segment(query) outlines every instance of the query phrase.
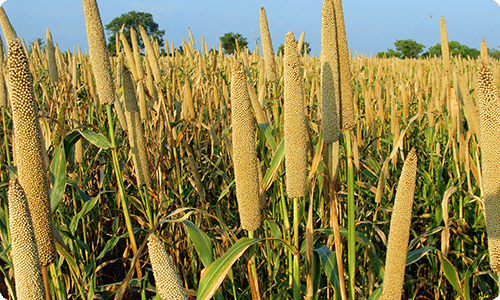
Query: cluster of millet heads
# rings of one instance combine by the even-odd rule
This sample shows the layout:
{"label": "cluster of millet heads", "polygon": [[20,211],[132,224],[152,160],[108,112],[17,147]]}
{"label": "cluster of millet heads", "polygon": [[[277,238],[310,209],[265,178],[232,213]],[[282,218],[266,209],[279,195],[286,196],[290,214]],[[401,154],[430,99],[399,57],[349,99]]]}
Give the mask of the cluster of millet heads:
{"label": "cluster of millet heads", "polygon": [[481,153],[481,161],[486,225],[491,268],[498,274],[500,271],[500,179],[499,173],[500,167],[500,161],[498,158],[498,144],[500,140],[500,101],[497,87],[491,67],[488,63],[481,62],[477,72],[477,101],[479,116],[481,137],[480,141]]}

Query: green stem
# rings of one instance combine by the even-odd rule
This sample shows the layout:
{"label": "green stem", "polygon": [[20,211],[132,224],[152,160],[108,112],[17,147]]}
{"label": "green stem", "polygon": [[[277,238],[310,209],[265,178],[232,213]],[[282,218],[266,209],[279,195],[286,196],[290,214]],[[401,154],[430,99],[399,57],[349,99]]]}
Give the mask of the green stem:
{"label": "green stem", "polygon": [[351,300],[355,299],[355,211],[354,192],[353,157],[352,158],[351,143],[350,133],[349,129],[344,131],[345,140],[345,144],[347,160],[347,167],[348,189],[348,260],[349,282],[349,291]]}
{"label": "green stem", "polygon": [[[284,193],[283,187],[283,183],[280,182],[281,207],[283,219],[284,229],[284,233],[285,231],[287,239],[292,245],[292,242],[290,233],[291,225],[290,227],[290,222],[288,216],[287,206],[286,199]],[[290,286],[292,286],[293,278],[293,274],[292,265],[293,258],[292,260],[293,253],[289,251],[288,254],[289,277],[289,282]]]}
{"label": "green stem", "polygon": [[7,160],[9,166],[11,165],[11,161],[9,148],[8,143],[8,138],[6,132],[7,127],[6,124],[6,108],[4,107],[2,107],[2,118],[4,137],[5,148]]}
{"label": "green stem", "polygon": [[149,225],[150,223],[150,228],[153,228],[154,224],[153,211],[151,205],[151,203],[149,197],[148,189],[146,186],[142,186],[139,190],[141,195],[141,198],[143,202],[143,206],[145,209],[147,214]]}
{"label": "green stem", "polygon": [[300,281],[299,258],[299,218],[299,209],[298,202],[299,198],[294,196],[293,201],[293,224],[294,240],[293,238],[295,251],[293,255],[293,300],[300,300]]}
{"label": "green stem", "polygon": [[[258,275],[256,267],[255,258],[255,251],[254,247],[250,247],[249,252],[250,259],[249,263],[250,269],[249,267],[250,276],[252,299],[260,299],[260,295],[258,283]],[[250,230],[248,232],[248,237],[252,239],[254,238],[254,231]]]}
{"label": "green stem", "polygon": [[[137,251],[137,244],[134,235],[130,214],[128,206],[128,202],[125,193],[125,189],[116,149],[116,145],[114,135],[114,125],[112,116],[111,103],[106,106],[109,128],[109,135],[110,139],[113,164],[118,184],[119,194],[125,219],[126,226],[130,241],[132,249],[133,255],[135,255]],[[142,278],[142,273],[139,260],[136,260],[136,265],[135,265],[138,278]]]}

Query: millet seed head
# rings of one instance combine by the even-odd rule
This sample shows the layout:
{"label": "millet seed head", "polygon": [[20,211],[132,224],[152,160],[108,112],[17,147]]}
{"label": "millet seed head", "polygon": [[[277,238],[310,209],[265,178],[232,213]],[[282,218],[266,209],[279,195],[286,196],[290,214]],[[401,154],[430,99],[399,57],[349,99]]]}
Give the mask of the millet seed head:
{"label": "millet seed head", "polygon": [[41,265],[45,266],[53,262],[55,250],[53,237],[52,222],[50,206],[50,195],[47,174],[43,160],[41,131],[37,113],[36,103],[34,99],[32,79],[27,60],[22,46],[18,39],[9,44],[9,78],[11,90],[11,98],[13,129],[15,140],[14,151],[16,159],[19,181],[26,194],[31,213]]}
{"label": "millet seed head", "polygon": [[3,7],[0,6],[0,25],[1,25],[5,40],[7,45],[13,40],[17,39],[17,35],[6,14],[3,8]]}
{"label": "millet seed head", "polygon": [[285,39],[284,66],[284,122],[285,156],[286,178],[287,193],[289,197],[304,197],[306,188],[306,156],[307,148],[306,139],[307,135],[304,108],[304,103],[301,73],[296,41],[292,32],[288,32]]}
{"label": "millet seed head", "polygon": [[14,274],[17,299],[21,300],[36,299],[45,300],[45,292],[38,253],[32,221],[25,193],[17,179],[11,179],[9,184],[8,195],[9,219],[9,224],[11,239],[11,251]]}
{"label": "millet seed head", "polygon": [[152,267],[157,289],[162,300],[177,299],[175,300],[188,299],[183,288],[180,280],[168,255],[159,238],[155,234],[150,234],[148,238],[148,249],[150,260]]}
{"label": "millet seed head", "polygon": [[128,129],[127,133],[129,138],[133,161],[134,163],[136,176],[138,185],[150,187],[151,185],[151,179],[144,134],[143,126],[141,122],[139,107],[137,103],[137,99],[135,95],[135,90],[131,72],[125,66],[122,71],[125,111],[125,115]]}
{"label": "millet seed head", "polygon": [[500,175],[498,171],[500,168],[500,161],[498,158],[498,149],[500,138],[500,106],[497,87],[492,70],[489,64],[481,62],[478,69],[477,78],[477,100],[480,123],[481,141],[480,139],[481,153],[482,176],[483,182],[486,226],[488,239],[488,245],[491,267],[496,273],[500,273]]}
{"label": "millet seed head", "polygon": [[391,219],[389,236],[387,249],[384,281],[382,299],[387,300],[400,300],[401,298],[406,264],[407,250],[409,239],[410,228],[414,195],[416,181],[417,159],[416,150],[412,148],[406,159],[400,176],[395,198]]}
{"label": "millet seed head", "polygon": [[276,81],[276,68],[275,64],[274,55],[270,33],[268,25],[267,17],[265,9],[262,6],[260,9],[260,28],[262,44],[263,52],[265,63],[265,68],[266,74],[268,81]]}
{"label": "millet seed head", "polygon": [[338,60],[337,35],[335,19],[335,13],[332,0],[325,0],[323,4],[322,16],[321,39],[321,97],[322,129],[324,142],[329,144],[339,140],[339,113],[340,91],[340,82]]}
{"label": "millet seed head", "polygon": [[241,63],[237,62],[233,66],[231,81],[231,99],[232,135],[234,170],[236,185],[236,194],[238,203],[238,207],[242,228],[246,230],[255,230],[259,228],[261,221],[259,180],[258,169],[258,163],[255,146],[255,123],[253,119],[252,111],[244,73]]}
{"label": "millet seed head", "polygon": [[115,95],[112,75],[109,56],[101,19],[96,1],[97,0],[83,0],[83,8],[84,12],[89,48],[90,59],[96,83],[99,100],[100,104],[104,105],[113,103],[115,99]]}
{"label": "millet seed head", "polygon": [[57,84],[58,80],[58,72],[55,54],[55,47],[54,47],[51,33],[48,28],[46,31],[46,45],[47,43],[46,52],[48,62],[50,79],[52,84]]}
{"label": "millet seed head", "polygon": [[333,0],[334,5],[337,33],[337,38],[339,58],[340,84],[340,96],[339,119],[340,130],[349,130],[353,128],[355,124],[356,115],[354,109],[353,91],[352,89],[350,67],[350,60],[346,34],[341,0]]}

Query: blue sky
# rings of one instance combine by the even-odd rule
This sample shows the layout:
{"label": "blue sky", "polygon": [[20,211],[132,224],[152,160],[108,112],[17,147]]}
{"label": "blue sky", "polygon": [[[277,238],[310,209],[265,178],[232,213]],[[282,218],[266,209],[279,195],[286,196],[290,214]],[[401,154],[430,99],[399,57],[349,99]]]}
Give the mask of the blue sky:
{"label": "blue sky", "polygon": [[[259,20],[259,12],[261,5],[266,9],[274,50],[282,43],[288,30],[294,32],[297,38],[305,30],[305,41],[310,43],[313,53],[318,54],[320,50],[320,34],[322,1],[275,0],[215,1],[185,0],[181,1],[165,0],[134,1],[124,0],[98,0],[103,25],[109,23],[113,18],[132,10],[152,13],[154,19],[166,33],[164,37],[168,42],[173,41],[175,48],[182,44],[182,37],[189,38],[188,27],[192,29],[197,49],[201,49],[201,38],[202,34],[210,48],[214,45],[218,46],[220,36],[227,32],[239,33],[246,37],[251,50],[255,49],[255,42],[251,35],[256,39],[260,37]],[[358,0],[354,1],[342,1],[349,47],[354,51],[368,55],[394,48],[394,42],[398,39],[412,39],[422,44],[428,48],[440,43],[439,26],[440,15],[443,15],[446,21],[449,41],[457,41],[470,47],[479,49],[483,37],[489,48],[496,48],[500,46],[500,8],[493,0],[433,0],[407,1],[395,0],[379,1]],[[48,27],[52,33],[53,39],[62,50],[77,48],[80,44],[83,50],[88,49],[82,5],[82,1],[66,0],[8,0],[3,6],[19,37],[24,38],[27,43],[37,38],[45,39],[45,32]]]}

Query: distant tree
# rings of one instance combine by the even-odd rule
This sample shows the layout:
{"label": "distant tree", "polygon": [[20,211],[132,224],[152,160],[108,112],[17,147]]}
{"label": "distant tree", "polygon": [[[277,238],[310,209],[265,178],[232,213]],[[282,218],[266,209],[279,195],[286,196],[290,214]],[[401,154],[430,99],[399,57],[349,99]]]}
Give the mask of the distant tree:
{"label": "distant tree", "polygon": [[159,30],[159,25],[155,22],[154,22],[152,14],[143,12],[130,11],[130,12],[122,14],[121,16],[115,18],[105,26],[106,32],[110,35],[108,39],[108,48],[111,54],[116,54],[116,47],[115,38],[124,24],[125,26],[123,32],[130,45],[131,45],[130,28],[132,27],[137,32],[139,47],[143,50],[144,45],[139,29],[139,25],[143,26],[148,35],[158,40],[159,47],[164,46],[163,35],[165,34],[165,30]]}
{"label": "distant tree", "polygon": [[402,55],[403,54],[392,49],[388,49],[387,51],[380,52],[376,54],[376,57],[381,58],[387,58],[394,57],[401,58]]}
{"label": "distant tree", "polygon": [[500,50],[498,49],[488,49],[488,54],[489,56],[498,60],[500,60]]}
{"label": "distant tree", "polygon": [[[309,43],[304,41],[303,44],[301,51],[301,54],[304,55],[304,48],[307,49],[307,54],[309,55],[311,51],[310,45]],[[278,49],[278,54],[283,55],[284,53],[284,46],[285,45],[281,44]]]}
{"label": "distant tree", "polygon": [[37,38],[30,42],[29,41],[28,50],[28,51],[30,55],[34,46],[35,48],[35,44],[38,44],[38,47],[41,49],[43,49],[45,42],[45,41],[40,38]]}
{"label": "distant tree", "polygon": [[388,57],[409,58],[417,58],[421,52],[422,53],[425,46],[414,41],[409,39],[404,40],[397,40],[394,44],[397,50],[389,49],[388,48],[387,52],[381,52],[377,53],[377,57]]}
{"label": "distant tree", "polygon": [[238,41],[239,49],[241,49],[246,46],[247,46],[247,39],[242,36],[242,35],[238,33],[228,32],[230,33],[225,33],[224,36],[220,37],[220,41],[222,44],[222,49],[223,47],[225,53],[227,54],[231,54],[235,52],[236,50],[236,40]]}
{"label": "distant tree", "polygon": [[409,39],[405,40],[397,40],[394,44],[396,47],[396,51],[400,52],[403,56],[400,58],[416,58],[418,57],[420,53],[422,53],[425,46],[414,41]]}
{"label": "distant tree", "polygon": [[[471,48],[465,45],[461,45],[458,41],[454,41],[449,42],[450,55],[453,56],[461,56],[465,58],[467,57],[476,58],[480,56],[480,51],[474,48]],[[428,48],[430,49],[421,56],[426,57],[430,57],[434,56],[441,57],[442,54],[441,49],[441,44],[436,44],[435,46]]]}

